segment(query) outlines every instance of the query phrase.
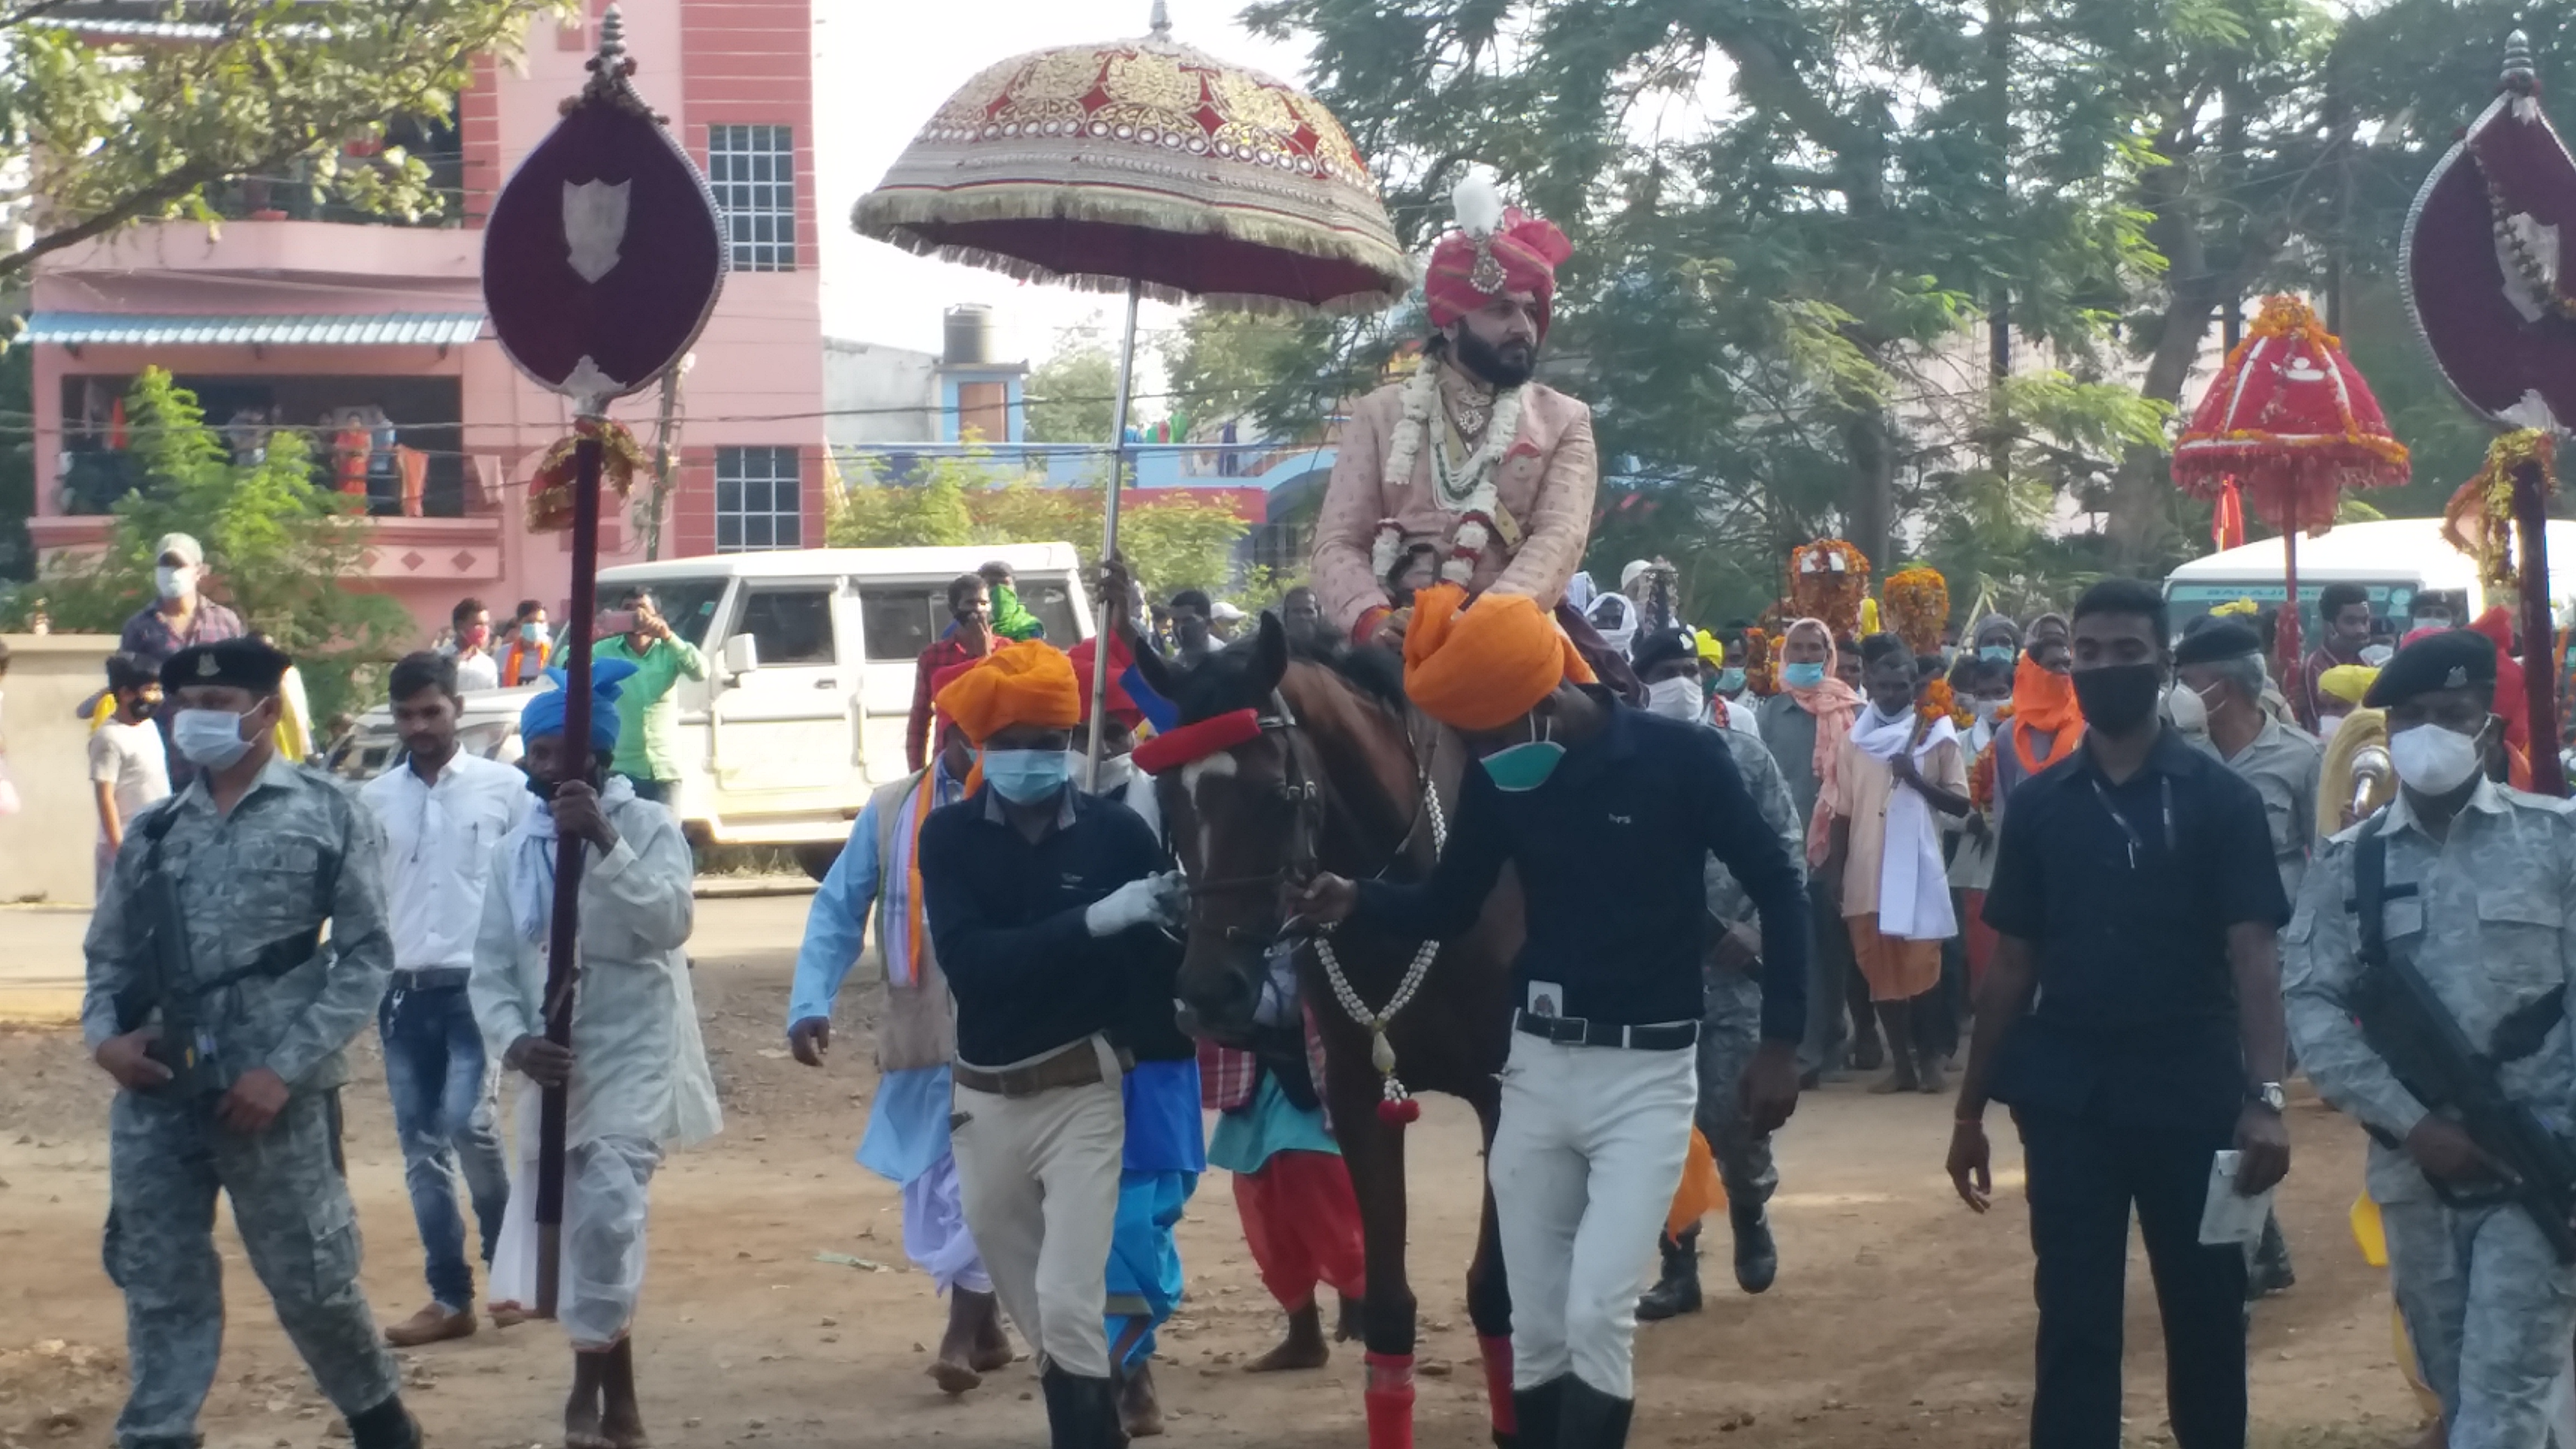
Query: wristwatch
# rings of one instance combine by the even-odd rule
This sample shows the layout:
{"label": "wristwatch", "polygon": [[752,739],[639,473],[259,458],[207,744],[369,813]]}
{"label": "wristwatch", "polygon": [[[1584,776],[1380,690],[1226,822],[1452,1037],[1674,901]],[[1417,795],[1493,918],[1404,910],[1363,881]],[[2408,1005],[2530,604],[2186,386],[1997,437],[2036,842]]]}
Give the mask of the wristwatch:
{"label": "wristwatch", "polygon": [[2283,1085],[2278,1082],[2262,1082],[2249,1087],[2247,1097],[2249,1101],[2262,1106],[2276,1114],[2283,1112],[2286,1102],[2286,1094]]}

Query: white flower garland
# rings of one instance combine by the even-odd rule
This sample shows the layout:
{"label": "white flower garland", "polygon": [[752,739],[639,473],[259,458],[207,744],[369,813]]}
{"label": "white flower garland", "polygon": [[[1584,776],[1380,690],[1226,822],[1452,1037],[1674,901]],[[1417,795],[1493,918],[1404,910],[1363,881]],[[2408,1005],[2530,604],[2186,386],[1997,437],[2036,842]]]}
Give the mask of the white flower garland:
{"label": "white flower garland", "polygon": [[[1435,492],[1440,504],[1461,514],[1449,556],[1440,569],[1444,581],[1467,585],[1489,539],[1497,498],[1496,481],[1500,462],[1515,439],[1528,392],[1526,385],[1498,397],[1479,445],[1458,474],[1450,473],[1445,455],[1435,453]],[[1409,487],[1439,394],[1438,364],[1425,362],[1408,382],[1382,481],[1390,493]],[[1371,556],[1381,579],[1401,555],[1402,529],[1393,519],[1383,521]]]}

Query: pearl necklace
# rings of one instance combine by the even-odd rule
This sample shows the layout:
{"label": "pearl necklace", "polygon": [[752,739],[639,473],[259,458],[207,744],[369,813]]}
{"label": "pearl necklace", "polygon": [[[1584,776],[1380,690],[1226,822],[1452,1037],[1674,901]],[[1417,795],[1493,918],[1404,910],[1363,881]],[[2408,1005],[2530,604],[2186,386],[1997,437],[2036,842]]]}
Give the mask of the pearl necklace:
{"label": "pearl necklace", "polygon": [[[1460,515],[1449,555],[1440,568],[1442,579],[1463,585],[1469,582],[1490,536],[1497,497],[1495,482],[1501,460],[1517,435],[1530,384],[1497,396],[1480,441],[1465,463],[1453,470],[1444,450],[1435,445],[1433,459],[1435,497],[1443,509]],[[1425,362],[1405,386],[1402,408],[1382,480],[1389,493],[1409,487],[1439,396],[1438,364]],[[1373,555],[1381,578],[1397,559],[1404,537],[1394,519],[1383,520]]]}

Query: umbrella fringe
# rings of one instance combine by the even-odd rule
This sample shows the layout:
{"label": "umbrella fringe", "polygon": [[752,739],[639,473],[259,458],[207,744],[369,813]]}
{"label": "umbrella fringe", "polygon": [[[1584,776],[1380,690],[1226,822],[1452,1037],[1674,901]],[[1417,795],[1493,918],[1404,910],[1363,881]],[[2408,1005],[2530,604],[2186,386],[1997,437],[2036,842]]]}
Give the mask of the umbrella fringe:
{"label": "umbrella fringe", "polygon": [[1195,300],[1228,310],[1277,315],[1364,314],[1394,306],[1413,285],[1413,269],[1402,253],[1366,238],[1341,235],[1319,223],[1268,220],[1256,214],[1195,203],[1160,205],[1129,195],[1113,203],[1091,204],[1053,183],[1002,187],[976,186],[971,196],[952,192],[872,192],[853,207],[852,225],[859,233],[919,254],[996,270],[1019,280],[1060,284],[1083,290],[1125,294],[1131,278],[1099,273],[1066,273],[990,248],[942,242],[916,229],[923,226],[1010,220],[1066,220],[1165,231],[1179,244],[1189,235],[1212,234],[1321,260],[1340,260],[1366,267],[1393,285],[1314,303],[1254,293],[1195,293],[1151,280],[1141,283],[1145,297],[1178,305]]}

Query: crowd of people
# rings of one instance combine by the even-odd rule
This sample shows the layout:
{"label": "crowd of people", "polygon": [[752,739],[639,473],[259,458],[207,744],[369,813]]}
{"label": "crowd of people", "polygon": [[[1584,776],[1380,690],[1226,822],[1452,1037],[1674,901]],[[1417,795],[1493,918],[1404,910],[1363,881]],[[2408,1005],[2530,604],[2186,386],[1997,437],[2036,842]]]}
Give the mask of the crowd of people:
{"label": "crowd of people", "polygon": [[[811,906],[781,1029],[796,1061],[825,1068],[872,921],[885,976],[873,1098],[856,1160],[901,1189],[905,1250],[951,1300],[930,1377],[961,1395],[1029,1348],[1056,1449],[1094,1449],[1165,1431],[1150,1360],[1185,1285],[1174,1229],[1211,1166],[1232,1172],[1243,1234],[1286,1325],[1255,1371],[1309,1369],[1361,1323],[1372,1449],[1411,1443],[1411,1325],[1382,1322],[1317,1054],[1316,1014],[1363,1008],[1301,985],[1299,960],[1345,923],[1438,944],[1468,937],[1511,864],[1522,908],[1508,1028],[1464,1046],[1502,1064],[1487,1170],[1509,1321],[1480,1329],[1494,1429],[1525,1449],[1619,1449],[1636,1414],[1636,1324],[1699,1308],[1698,1221],[1723,1190],[1741,1289],[1774,1283],[1772,1143],[1806,1091],[1859,1071],[1875,1092],[1956,1093],[1945,1170],[1969,1210],[1993,1201],[1987,1106],[2006,1102],[2023,1145],[2039,1307],[2031,1443],[2094,1449],[2121,1441],[2121,1312],[2133,1211],[2155,1274],[2178,1445],[2244,1449],[2248,1300],[2291,1274],[2265,1199],[2289,1171],[2288,1058],[2374,1137],[2369,1175],[2411,1355],[2455,1449],[2540,1446],[2576,1328],[2561,1157],[2576,1063],[2565,1016],[2576,806],[2517,791],[2496,643],[2441,619],[2375,647],[2329,590],[2325,651],[2274,680],[2260,628],[2232,610],[2177,630],[2153,584],[2110,577],[2057,613],[1951,621],[1938,581],[1907,570],[1864,608],[1866,559],[1833,539],[1798,549],[1771,623],[1704,632],[1674,620],[1668,566],[1641,560],[1608,595],[1580,574],[1597,480],[1588,409],[1534,379],[1565,238],[1499,203],[1463,207],[1426,269],[1432,337],[1420,370],[1356,405],[1322,506],[1311,583],[1250,631],[1195,591],[1147,609],[1114,562],[1103,572],[1104,634],[1060,650],[1019,606],[1007,568],[960,577],[947,590],[953,627],[920,656],[908,774],[872,797]],[[100,727],[104,887],[88,940],[84,1038],[114,1082],[107,1264],[128,1299],[133,1390],[116,1431],[124,1449],[189,1443],[221,1346],[212,1200],[223,1191],[282,1321],[360,1449],[420,1442],[387,1351],[478,1332],[470,1208],[496,1324],[538,1311],[538,1089],[567,1094],[558,1321],[573,1354],[564,1438],[570,1449],[641,1449],[647,1438],[632,1349],[652,1180],[666,1156],[722,1126],[690,990],[690,855],[666,807],[670,682],[706,669],[640,594],[596,652],[588,738],[569,738],[562,680],[525,704],[516,770],[458,748],[462,692],[489,667],[520,676],[546,628],[523,609],[496,662],[486,611],[459,607],[454,647],[406,656],[391,681],[403,756],[355,795],[298,766],[279,733],[292,661],[194,591],[203,556],[168,540],[162,601],[130,627]],[[1187,715],[1191,681],[1286,652],[1390,684],[1448,829],[1425,872],[1212,877],[1199,840],[1254,746],[1300,726],[1282,706]],[[347,1045],[376,1018],[421,1241],[428,1303],[380,1333],[363,1294],[337,1135]],[[1189,1035],[1206,901],[1249,888],[1278,895],[1244,1034]],[[578,851],[581,967],[567,1034],[545,1033],[555,861]],[[2330,788],[2310,716],[2337,752],[2381,751],[2385,798]],[[2390,1033],[2432,1015],[2472,1047],[2447,1079]],[[1381,1033],[1370,1056],[1391,1130],[1410,1110]],[[165,724],[173,796],[126,776]],[[522,1077],[514,1151],[499,1128],[498,1072]],[[2422,988],[2392,1017],[2389,980]]]}

